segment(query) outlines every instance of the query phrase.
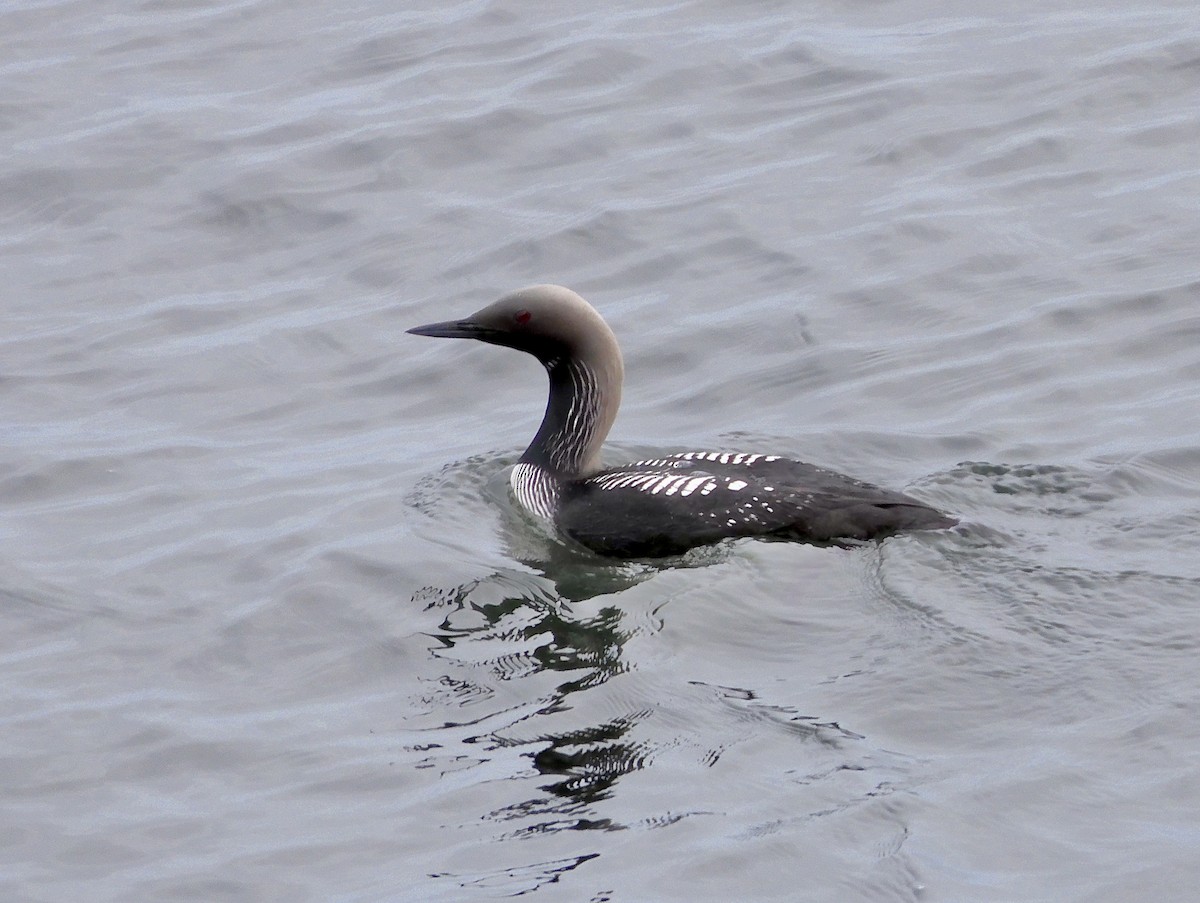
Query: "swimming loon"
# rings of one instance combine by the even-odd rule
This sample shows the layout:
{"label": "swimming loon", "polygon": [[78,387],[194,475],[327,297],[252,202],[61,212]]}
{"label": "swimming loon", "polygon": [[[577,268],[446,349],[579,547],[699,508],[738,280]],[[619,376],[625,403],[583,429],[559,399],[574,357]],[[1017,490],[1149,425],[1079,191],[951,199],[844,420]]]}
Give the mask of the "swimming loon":
{"label": "swimming loon", "polygon": [[543,284],[516,291],[464,319],[417,326],[407,331],[414,335],[474,339],[531,353],[549,373],[549,399],[539,430],[510,475],[514,495],[523,508],[554,523],[561,532],[598,554],[624,558],[663,557],[733,537],[759,537],[815,542],[870,539],[905,530],[948,528],[958,521],[900,492],[890,491],[817,466],[773,455],[738,452],[697,451],[669,454],[608,469],[601,468],[599,452],[619,408],[624,366],[615,336],[596,310],[578,294],[561,286]]}

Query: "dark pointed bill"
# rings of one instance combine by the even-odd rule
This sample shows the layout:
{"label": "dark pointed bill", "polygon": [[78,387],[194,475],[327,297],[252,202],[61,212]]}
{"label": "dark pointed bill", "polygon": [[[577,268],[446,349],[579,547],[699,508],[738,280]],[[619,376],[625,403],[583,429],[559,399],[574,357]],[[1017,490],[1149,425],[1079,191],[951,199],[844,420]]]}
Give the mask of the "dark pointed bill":
{"label": "dark pointed bill", "polygon": [[455,320],[423,325],[407,329],[408,333],[421,336],[456,338],[471,338],[478,339],[484,337],[489,330],[472,320]]}

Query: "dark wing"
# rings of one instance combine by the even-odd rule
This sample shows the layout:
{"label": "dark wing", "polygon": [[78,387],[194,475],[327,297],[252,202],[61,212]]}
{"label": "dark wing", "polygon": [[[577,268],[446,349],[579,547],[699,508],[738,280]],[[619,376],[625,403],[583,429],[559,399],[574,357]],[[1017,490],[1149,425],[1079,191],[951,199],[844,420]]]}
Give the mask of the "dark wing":
{"label": "dark wing", "polygon": [[563,532],[600,554],[622,557],[654,557],[674,554],[732,537],[767,536],[804,541],[867,539],[907,529],[926,529],[950,526],[956,521],[902,493],[889,491],[822,468],[778,457],[725,453],[693,453],[646,461],[607,471],[568,485],[561,499],[556,523]]}
{"label": "dark wing", "polygon": [[[739,517],[734,514],[739,504],[745,504],[740,490],[730,490],[731,483],[747,489],[750,484],[691,468],[683,470],[644,469],[631,466],[572,483],[564,489],[556,518],[558,528],[596,553],[621,557],[655,557],[681,553],[692,547],[714,543],[729,537],[768,532],[769,528],[748,529],[754,522],[744,513]],[[769,525],[776,528],[784,526],[789,516],[780,510]]]}

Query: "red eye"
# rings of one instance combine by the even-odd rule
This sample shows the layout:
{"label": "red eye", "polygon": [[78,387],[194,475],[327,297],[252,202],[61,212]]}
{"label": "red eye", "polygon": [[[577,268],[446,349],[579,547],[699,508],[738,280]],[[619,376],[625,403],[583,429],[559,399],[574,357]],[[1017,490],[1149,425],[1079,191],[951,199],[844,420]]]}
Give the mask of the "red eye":
{"label": "red eye", "polygon": [[527,324],[532,318],[532,314],[526,310],[522,310],[517,313],[514,318],[516,322],[521,325]]}

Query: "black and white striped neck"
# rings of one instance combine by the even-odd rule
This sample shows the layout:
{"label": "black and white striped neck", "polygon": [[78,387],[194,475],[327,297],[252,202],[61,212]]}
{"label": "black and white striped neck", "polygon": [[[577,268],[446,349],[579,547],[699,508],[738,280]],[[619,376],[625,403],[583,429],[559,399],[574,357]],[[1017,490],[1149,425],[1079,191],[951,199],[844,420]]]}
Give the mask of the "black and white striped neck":
{"label": "black and white striped neck", "polygon": [[522,463],[537,466],[565,479],[576,478],[598,469],[601,448],[616,412],[613,396],[619,399],[621,385],[613,380],[611,371],[576,358],[563,356],[544,362],[549,376],[549,394],[542,422],[532,441],[520,459]]}

